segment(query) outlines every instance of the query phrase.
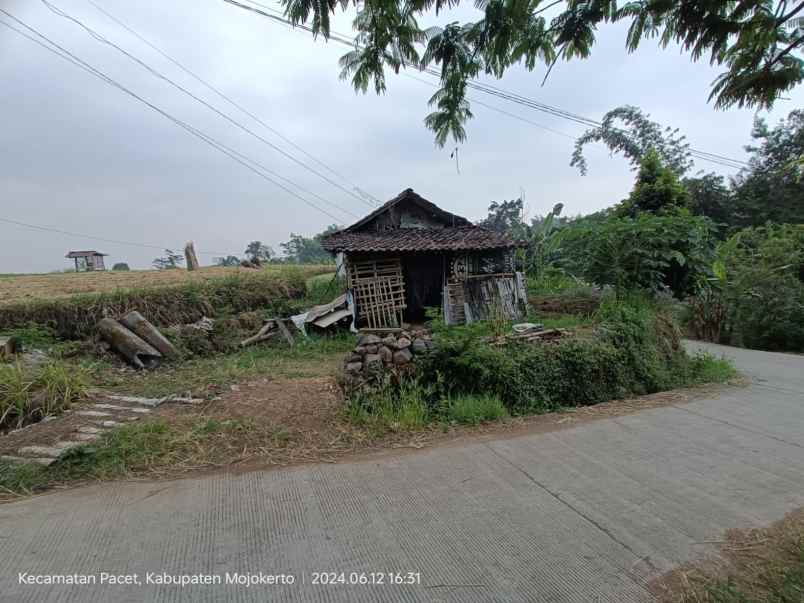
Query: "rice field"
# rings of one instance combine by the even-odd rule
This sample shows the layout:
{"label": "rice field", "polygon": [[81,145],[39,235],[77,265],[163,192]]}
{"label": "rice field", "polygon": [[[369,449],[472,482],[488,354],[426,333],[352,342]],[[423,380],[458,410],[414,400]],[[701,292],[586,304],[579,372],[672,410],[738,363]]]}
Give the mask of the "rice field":
{"label": "rice field", "polygon": [[[67,298],[78,295],[97,293],[110,293],[122,290],[140,289],[150,289],[184,285],[193,282],[202,282],[229,276],[256,274],[256,270],[238,267],[207,267],[191,272],[181,269],[157,271],[151,270],[120,272],[107,271],[101,272],[36,274],[30,275],[0,275],[0,306],[18,303]],[[305,266],[301,268],[312,275],[332,270],[332,266]],[[281,265],[262,268],[263,273],[281,274],[288,267]]]}

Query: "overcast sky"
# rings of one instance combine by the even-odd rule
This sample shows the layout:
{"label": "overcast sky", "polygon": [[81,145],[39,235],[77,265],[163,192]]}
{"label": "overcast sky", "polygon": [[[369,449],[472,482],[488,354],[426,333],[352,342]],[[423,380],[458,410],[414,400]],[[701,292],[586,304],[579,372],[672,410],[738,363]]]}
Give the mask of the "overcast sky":
{"label": "overcast sky", "polygon": [[[543,214],[560,200],[569,214],[587,213],[616,203],[630,191],[634,175],[623,157],[610,157],[605,147],[588,148],[589,174],[583,178],[569,163],[573,140],[476,105],[459,153],[460,174],[450,154],[455,144],[439,150],[422,122],[433,87],[411,78],[389,75],[386,95],[356,95],[348,82],[339,81],[337,60],[347,49],[323,42],[217,0],[95,0],[100,5],[324,163],[384,202],[408,186],[447,210],[475,219],[484,216],[489,203],[524,195],[530,215]],[[241,254],[249,241],[259,239],[275,247],[292,232],[310,235],[337,221],[258,176],[133,99],[7,29],[0,26],[0,218],[128,242],[180,249],[186,240],[194,240],[205,264],[221,253]],[[601,30],[591,60],[558,63],[544,87],[539,86],[545,70],[513,69],[494,85],[596,119],[618,105],[634,104],[649,112],[655,120],[681,129],[697,149],[745,159],[743,146],[750,141],[752,110],[715,111],[705,100],[717,71],[704,62],[692,63],[676,49],[661,50],[649,41],[634,55],[624,52],[624,26],[608,26]],[[189,98],[35,0],[0,0],[2,7],[161,108],[348,212],[301,193],[347,225],[370,207],[294,163]],[[63,256],[69,249],[97,249],[136,268],[147,268],[159,250],[29,229],[0,222],[0,273],[50,271],[70,266]],[[225,103],[82,0],[50,0],[135,55],[346,188],[351,187]],[[573,137],[584,127],[476,92],[478,99]],[[800,86],[768,116],[773,123],[804,102],[804,91]],[[441,17],[439,21],[478,19],[478,14],[468,7]],[[333,29],[350,34],[351,15],[338,15]],[[712,164],[698,163],[695,168],[732,173]]]}

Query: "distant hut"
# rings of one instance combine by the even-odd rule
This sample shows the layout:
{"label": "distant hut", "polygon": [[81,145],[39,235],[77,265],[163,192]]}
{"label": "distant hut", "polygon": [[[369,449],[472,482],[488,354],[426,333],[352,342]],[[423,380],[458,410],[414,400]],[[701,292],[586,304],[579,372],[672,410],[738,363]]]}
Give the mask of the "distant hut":
{"label": "distant hut", "polygon": [[342,254],[348,282],[348,296],[358,326],[370,329],[393,328],[425,319],[425,308],[439,307],[447,324],[462,324],[498,316],[516,319],[523,316],[527,304],[523,275],[515,268],[514,253],[519,243],[504,235],[473,224],[467,219],[445,211],[418,195],[410,188],[354,224],[323,239],[324,248],[334,254]]}
{"label": "distant hut", "polygon": [[105,270],[104,257],[108,255],[94,250],[88,251],[71,251],[64,257],[74,260],[76,272],[85,271],[101,271]]}

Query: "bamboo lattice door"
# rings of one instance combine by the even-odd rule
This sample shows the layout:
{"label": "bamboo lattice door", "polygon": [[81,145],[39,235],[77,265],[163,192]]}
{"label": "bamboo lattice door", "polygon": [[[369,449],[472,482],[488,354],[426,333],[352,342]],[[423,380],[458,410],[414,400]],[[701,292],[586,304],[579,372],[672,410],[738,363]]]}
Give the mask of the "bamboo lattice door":
{"label": "bamboo lattice door", "polygon": [[403,313],[406,307],[404,282],[400,258],[349,262],[349,286],[353,293],[358,313],[358,320],[365,323],[368,328],[382,328],[401,327],[403,322]]}

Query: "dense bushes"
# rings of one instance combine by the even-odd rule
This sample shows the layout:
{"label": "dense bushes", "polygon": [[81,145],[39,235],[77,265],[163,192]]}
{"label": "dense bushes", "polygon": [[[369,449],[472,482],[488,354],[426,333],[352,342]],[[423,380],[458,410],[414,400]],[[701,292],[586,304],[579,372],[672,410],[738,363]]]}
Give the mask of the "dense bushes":
{"label": "dense bushes", "polygon": [[49,301],[36,301],[0,306],[0,332],[33,324],[49,327],[60,337],[66,339],[79,339],[93,335],[98,321],[107,316],[120,316],[132,310],[138,310],[156,325],[162,327],[175,324],[193,322],[203,317],[254,310],[263,310],[283,315],[289,308],[290,300],[305,295],[305,275],[304,271],[288,269],[278,273],[266,272],[242,273],[218,279],[150,289],[119,290],[114,292],[83,295]]}
{"label": "dense bushes", "polygon": [[635,217],[608,216],[604,218],[581,219],[560,231],[559,235],[562,257],[559,263],[568,272],[597,285],[609,285],[620,291],[641,289],[653,292],[668,289],[680,297],[691,293],[699,277],[711,263],[714,246],[714,224],[706,218],[692,215],[685,209],[674,209],[660,215],[640,211]]}
{"label": "dense bushes", "polygon": [[701,283],[700,291],[690,300],[690,326],[698,337],[757,349],[804,351],[804,225],[768,225],[763,227],[743,229],[718,246],[717,257],[711,268],[712,276]]}
{"label": "dense bushes", "polygon": [[679,330],[667,315],[638,299],[605,302],[598,313],[600,326],[588,336],[568,339],[553,345],[510,344],[498,347],[491,346],[472,328],[446,331],[437,335],[437,349],[419,367],[421,382],[438,384],[431,399],[436,400],[464,394],[481,394],[499,397],[510,411],[517,413],[548,411],[566,405],[589,405],[633,394],[649,393],[700,381],[705,370],[707,377],[711,376],[710,363],[689,358],[680,345]]}

